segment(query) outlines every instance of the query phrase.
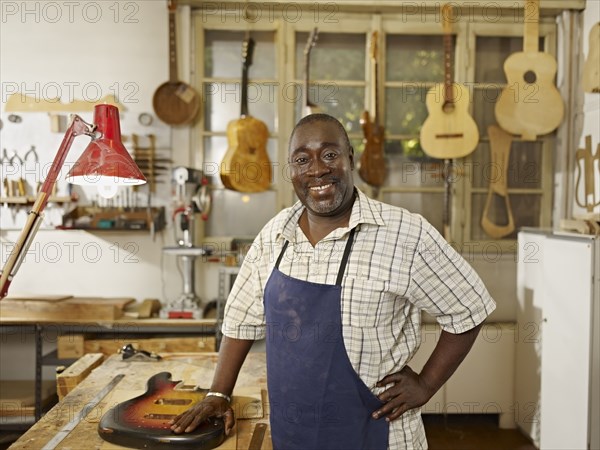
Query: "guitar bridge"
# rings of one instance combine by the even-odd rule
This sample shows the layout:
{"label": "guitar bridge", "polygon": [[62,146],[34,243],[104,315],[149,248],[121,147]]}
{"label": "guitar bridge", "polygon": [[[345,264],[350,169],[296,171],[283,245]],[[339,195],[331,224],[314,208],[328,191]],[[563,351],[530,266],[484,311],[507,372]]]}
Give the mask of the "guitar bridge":
{"label": "guitar bridge", "polygon": [[436,134],[435,137],[438,138],[461,138],[464,136],[463,133],[447,133],[445,134]]}

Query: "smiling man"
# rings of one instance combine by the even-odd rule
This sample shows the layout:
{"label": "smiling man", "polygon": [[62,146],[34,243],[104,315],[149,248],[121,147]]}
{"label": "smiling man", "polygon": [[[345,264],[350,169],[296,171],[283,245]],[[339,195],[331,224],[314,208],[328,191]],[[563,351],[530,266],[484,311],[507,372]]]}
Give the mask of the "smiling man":
{"label": "smiling man", "polygon": [[[270,220],[257,237],[240,270],[226,306],[219,360],[209,396],[172,421],[175,433],[190,432],[211,414],[224,417],[227,433],[235,421],[228,401],[244,360],[254,340],[266,338],[267,375],[274,449],[322,450],[331,449],[425,449],[427,445],[419,407],[426,403],[453,373],[469,351],[485,318],[496,308],[480,278],[423,217],[367,197],[353,184],[354,154],[344,127],[333,117],[315,113],[300,120],[290,138],[289,155],[292,182],[299,201]],[[441,338],[422,371],[416,374],[408,365],[420,344],[420,323],[422,310],[434,316],[442,327]]]}

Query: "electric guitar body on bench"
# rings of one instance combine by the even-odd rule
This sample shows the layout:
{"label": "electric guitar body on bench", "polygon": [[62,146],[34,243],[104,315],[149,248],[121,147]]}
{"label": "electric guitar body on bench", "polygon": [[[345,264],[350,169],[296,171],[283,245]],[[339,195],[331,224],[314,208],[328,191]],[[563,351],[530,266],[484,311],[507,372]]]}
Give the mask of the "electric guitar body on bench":
{"label": "electric guitar body on bench", "polygon": [[213,449],[221,444],[225,438],[223,419],[212,418],[201,424],[197,429],[190,433],[174,434],[170,429],[169,421],[189,408],[195,403],[202,400],[208,390],[200,390],[190,387],[183,386],[180,381],[172,381],[170,372],[161,372],[151,377],[147,383],[147,391],[142,395],[118,404],[105,413],[98,426],[98,432],[102,439],[114,444],[132,448],[166,450],[184,449],[205,450]]}

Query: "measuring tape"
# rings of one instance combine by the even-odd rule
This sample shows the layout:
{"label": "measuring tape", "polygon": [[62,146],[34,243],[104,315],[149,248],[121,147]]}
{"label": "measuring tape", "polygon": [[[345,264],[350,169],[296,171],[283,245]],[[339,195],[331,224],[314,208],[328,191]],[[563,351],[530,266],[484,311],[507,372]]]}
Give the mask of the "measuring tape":
{"label": "measuring tape", "polygon": [[124,377],[124,374],[119,374],[112,379],[101,391],[97,393],[95,397],[86,404],[73,419],[69,422],[41,449],[43,450],[54,450],[58,444],[67,437],[67,436],[88,414]]}

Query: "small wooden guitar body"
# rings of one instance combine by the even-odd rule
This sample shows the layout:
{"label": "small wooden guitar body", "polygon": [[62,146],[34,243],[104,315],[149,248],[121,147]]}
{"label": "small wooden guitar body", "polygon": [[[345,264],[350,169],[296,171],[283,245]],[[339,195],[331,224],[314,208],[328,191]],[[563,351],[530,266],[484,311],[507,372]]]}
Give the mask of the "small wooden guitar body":
{"label": "small wooden guitar body", "polygon": [[[425,153],[431,157],[441,159],[451,159],[465,157],[474,151],[479,141],[479,133],[477,125],[469,113],[470,95],[467,87],[458,83],[451,83],[452,94],[444,96],[445,84],[438,83],[427,92],[426,102],[428,116],[423,124],[420,134],[420,143]],[[453,102],[445,102],[446,97],[451,98]]]}
{"label": "small wooden guitar body", "polygon": [[102,417],[98,427],[98,433],[105,440],[111,443],[132,448],[175,450],[180,449],[208,450],[218,446],[225,440],[224,425],[222,419],[213,418],[202,423],[197,429],[190,433],[174,434],[170,429],[169,421],[205,397],[205,391],[175,390],[180,382],[171,380],[171,374],[167,372],[161,372],[151,377],[147,383],[147,391],[142,395],[121,403],[112,408]]}
{"label": "small wooden guitar body", "polygon": [[269,134],[267,126],[261,121],[251,116],[248,116],[229,122],[227,129],[228,149],[222,161],[220,173],[223,184],[229,189],[249,193],[265,191],[271,186],[271,165],[266,149]]}

